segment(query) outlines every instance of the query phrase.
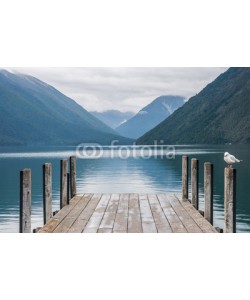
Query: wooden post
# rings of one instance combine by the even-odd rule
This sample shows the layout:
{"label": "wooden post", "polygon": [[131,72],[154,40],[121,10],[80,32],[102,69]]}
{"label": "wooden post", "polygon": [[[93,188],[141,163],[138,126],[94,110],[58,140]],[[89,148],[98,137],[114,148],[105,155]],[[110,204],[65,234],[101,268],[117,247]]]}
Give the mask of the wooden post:
{"label": "wooden post", "polygon": [[68,165],[68,161],[66,160],[61,160],[60,177],[60,209],[67,205],[67,181]]}
{"label": "wooden post", "polygon": [[198,189],[198,185],[199,169],[199,161],[195,158],[194,157],[191,161],[191,185],[192,193],[191,202],[194,207],[198,210],[199,208],[199,197],[198,193],[199,193]]}
{"label": "wooden post", "polygon": [[44,224],[46,224],[52,217],[53,216],[52,211],[52,165],[49,163],[47,163],[43,165],[43,200],[44,220]]}
{"label": "wooden post", "polygon": [[213,225],[213,164],[206,162],[204,165],[204,215],[205,219]]}
{"label": "wooden post", "polygon": [[184,199],[188,199],[188,157],[186,156],[182,156],[182,197],[183,201]]}
{"label": "wooden post", "polygon": [[67,204],[69,204],[70,200],[70,173],[67,173]]}
{"label": "wooden post", "polygon": [[71,197],[72,199],[75,195],[76,197],[77,192],[76,187],[76,156],[71,156],[70,159],[70,181],[71,193]]}
{"label": "wooden post", "polygon": [[31,173],[31,169],[25,169],[20,172],[20,227],[19,229],[20,233],[31,233],[31,196],[32,184]]}
{"label": "wooden post", "polygon": [[225,179],[224,188],[224,203],[225,213],[224,228],[224,232],[227,233],[236,233],[236,170],[232,168],[225,168],[225,176],[224,181]]}

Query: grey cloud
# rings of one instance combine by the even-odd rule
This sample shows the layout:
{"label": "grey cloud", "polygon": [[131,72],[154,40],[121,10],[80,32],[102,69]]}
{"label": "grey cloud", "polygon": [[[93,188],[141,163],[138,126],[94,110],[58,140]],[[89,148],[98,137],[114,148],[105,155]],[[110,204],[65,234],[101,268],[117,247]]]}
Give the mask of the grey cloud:
{"label": "grey cloud", "polygon": [[118,109],[122,111],[137,111],[160,95],[166,95],[171,94],[183,96],[189,98],[197,93],[220,74],[228,69],[226,68],[11,68],[19,72],[29,74],[38,78],[50,84],[77,102],[88,110],[96,110],[101,111],[111,109]]}

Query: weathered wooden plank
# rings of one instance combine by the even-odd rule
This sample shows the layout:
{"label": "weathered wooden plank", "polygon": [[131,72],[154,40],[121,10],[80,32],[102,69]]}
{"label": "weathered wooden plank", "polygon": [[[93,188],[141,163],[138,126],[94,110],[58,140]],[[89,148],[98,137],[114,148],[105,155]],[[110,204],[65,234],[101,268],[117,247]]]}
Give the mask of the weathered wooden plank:
{"label": "weathered wooden plank", "polygon": [[45,163],[43,166],[43,210],[44,224],[45,224],[53,217],[52,206],[52,167],[51,163]]}
{"label": "weathered wooden plank", "polygon": [[67,189],[68,183],[67,177],[68,171],[68,161],[66,160],[61,160],[60,169],[60,207],[61,209],[68,204],[68,196],[67,198],[68,193]]}
{"label": "weathered wooden plank", "polygon": [[129,197],[129,201],[128,206],[129,210],[128,215],[128,233],[142,233],[142,226],[140,209],[139,202],[139,198],[138,194],[130,194]]}
{"label": "weathered wooden plank", "polygon": [[112,232],[114,225],[116,215],[118,208],[120,196],[119,194],[112,194],[108,205],[103,217],[101,224],[100,224],[98,232],[109,232],[109,230],[104,230],[107,229],[111,229],[111,233]]}
{"label": "weathered wooden plank", "polygon": [[20,233],[31,233],[31,196],[32,184],[31,173],[32,173],[31,169],[25,169],[20,172],[20,224],[19,229]]}
{"label": "weathered wooden plank", "polygon": [[236,169],[231,168],[227,167],[226,169],[225,167],[224,180],[224,205],[225,209],[224,226],[224,232],[227,233],[235,233],[236,231]]}
{"label": "weathered wooden plank", "polygon": [[90,217],[94,212],[102,197],[102,194],[94,194],[91,200],[86,207],[79,216],[78,219],[79,220],[89,220]]}
{"label": "weathered wooden plank", "polygon": [[76,183],[76,156],[71,156],[70,159],[70,180],[71,194],[71,198],[72,198],[77,194]]}
{"label": "weathered wooden plank", "polygon": [[49,221],[40,231],[39,229],[39,233],[49,233],[53,232],[58,225],[69,213],[80,200],[83,197],[81,196],[75,196],[70,202],[70,204],[66,206],[62,209],[52,218]]}
{"label": "weathered wooden plank", "polygon": [[186,156],[182,156],[182,199],[188,199],[188,157]]}
{"label": "weathered wooden plank", "polygon": [[54,232],[57,233],[61,233],[68,232],[71,227],[77,219],[81,213],[87,205],[91,199],[93,195],[91,194],[87,194],[83,196],[74,207],[67,215],[58,225],[55,229]]}
{"label": "weathered wooden plank", "polygon": [[92,198],[89,202],[85,208],[79,216],[74,223],[70,228],[68,232],[71,233],[82,233],[84,229],[90,218],[94,212],[101,198],[102,194],[94,194]]}
{"label": "weathered wooden plank", "polygon": [[53,233],[67,233],[69,229],[75,221],[75,219],[73,218],[66,217],[64,220],[59,223],[53,231]]}
{"label": "weathered wooden plank", "polygon": [[194,220],[201,229],[203,232],[208,233],[217,233],[217,232],[213,226],[194,208],[188,200],[183,200],[185,201],[181,201],[182,206],[184,207],[189,214]]}
{"label": "weathered wooden plank", "polygon": [[195,158],[194,157],[191,161],[191,191],[192,189],[191,202],[192,204],[198,211],[199,207],[199,195],[198,188],[199,170],[199,161]]}
{"label": "weathered wooden plank", "polygon": [[178,199],[173,196],[170,196],[169,199],[170,203],[181,221],[186,229],[188,233],[202,233],[202,230],[189,214],[182,205]]}
{"label": "weathered wooden plank", "polygon": [[163,194],[157,194],[157,197],[159,201],[165,215],[170,225],[173,232],[174,233],[186,233],[187,231],[183,224],[170,203],[169,199],[169,195]]}
{"label": "weathered wooden plank", "polygon": [[77,204],[69,213],[67,216],[67,217],[76,219],[80,216],[83,211],[87,206],[90,201],[92,200],[93,196],[93,194],[84,194],[83,196]]}
{"label": "weathered wooden plank", "polygon": [[81,233],[83,232],[85,227],[89,220],[85,219],[79,219],[79,218],[74,221],[74,222],[70,227],[67,232],[70,233]]}
{"label": "weathered wooden plank", "polygon": [[172,233],[172,230],[168,221],[164,213],[157,197],[155,194],[149,194],[148,197],[151,208],[152,213],[154,218],[158,234],[159,233]]}
{"label": "weathered wooden plank", "polygon": [[139,196],[139,200],[141,215],[142,225],[143,233],[157,233],[157,230],[153,215],[151,209],[148,198],[146,194],[140,194]]}
{"label": "weathered wooden plank", "polygon": [[206,162],[204,165],[204,216],[206,220],[212,224],[213,224],[213,164]]}
{"label": "weathered wooden plank", "polygon": [[128,208],[129,194],[121,194],[117,212],[114,224],[113,231],[115,233],[127,233],[128,231]]}
{"label": "weathered wooden plank", "polygon": [[111,195],[109,194],[103,194],[93,214],[90,218],[84,229],[83,233],[97,233],[105,212],[107,208]]}

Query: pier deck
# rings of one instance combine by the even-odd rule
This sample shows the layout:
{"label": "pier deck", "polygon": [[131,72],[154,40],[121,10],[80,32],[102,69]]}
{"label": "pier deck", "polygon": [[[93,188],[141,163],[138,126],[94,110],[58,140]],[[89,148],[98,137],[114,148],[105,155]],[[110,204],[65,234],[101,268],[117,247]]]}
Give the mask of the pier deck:
{"label": "pier deck", "polygon": [[204,233],[217,233],[215,229],[193,206],[188,200],[181,201],[175,196],[167,194],[85,194],[81,196],[76,196],[70,201],[69,205],[64,206],[47,224],[38,231],[40,233]]}

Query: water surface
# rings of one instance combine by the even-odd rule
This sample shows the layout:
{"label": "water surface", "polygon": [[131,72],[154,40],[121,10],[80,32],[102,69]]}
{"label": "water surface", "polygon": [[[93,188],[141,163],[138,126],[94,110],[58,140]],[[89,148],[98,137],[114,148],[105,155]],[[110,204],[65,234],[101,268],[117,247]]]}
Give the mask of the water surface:
{"label": "water surface", "polygon": [[[130,156],[125,159],[126,150],[122,159],[118,157],[121,152],[118,148],[112,149],[105,147],[102,158],[94,159],[86,158],[77,160],[77,188],[79,194],[88,193],[171,193],[181,195],[181,156],[185,154],[191,158],[195,157],[200,160],[200,176],[199,181],[200,203],[200,209],[204,209],[203,196],[203,163],[209,161],[214,164],[214,226],[223,227],[224,210],[223,183],[225,164],[223,160],[223,152],[229,151],[245,161],[237,166],[237,232],[250,232],[250,202],[248,190],[249,185],[250,161],[249,157],[250,146],[223,145],[223,146],[185,145],[176,147],[175,159],[162,158],[162,153],[166,153],[161,148],[155,153],[148,152],[147,159],[140,158],[140,147],[131,148]],[[19,225],[19,210],[20,170],[27,168],[32,168],[32,228],[41,226],[43,221],[42,214],[42,165],[47,162],[53,163],[53,210],[59,209],[60,175],[60,160],[75,154],[75,147],[27,147],[21,148],[1,147],[0,152],[0,232],[18,232]]]}

